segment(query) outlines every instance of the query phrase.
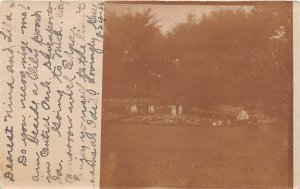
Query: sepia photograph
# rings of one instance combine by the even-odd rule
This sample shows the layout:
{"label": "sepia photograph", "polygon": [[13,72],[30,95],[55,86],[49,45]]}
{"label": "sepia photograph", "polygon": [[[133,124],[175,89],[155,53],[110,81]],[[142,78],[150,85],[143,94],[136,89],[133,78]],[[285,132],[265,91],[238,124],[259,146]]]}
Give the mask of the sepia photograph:
{"label": "sepia photograph", "polygon": [[101,188],[215,188],[255,188],[284,189],[293,188],[293,2],[209,2],[135,1],[125,2],[105,2],[105,14],[103,46],[103,65],[101,147]]}

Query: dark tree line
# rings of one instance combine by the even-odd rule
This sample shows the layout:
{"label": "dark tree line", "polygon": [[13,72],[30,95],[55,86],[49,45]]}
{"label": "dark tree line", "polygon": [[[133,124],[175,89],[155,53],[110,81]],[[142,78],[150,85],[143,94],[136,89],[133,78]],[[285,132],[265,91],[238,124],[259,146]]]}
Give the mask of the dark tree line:
{"label": "dark tree line", "polygon": [[191,14],[187,16],[186,21],[177,25],[166,34],[162,34],[158,21],[154,17],[150,9],[140,12],[128,12],[122,15],[107,11],[105,17],[104,64],[103,90],[105,98],[155,98],[182,103],[197,105],[208,105],[212,103],[241,104],[255,104],[259,103],[270,104],[281,104],[291,103],[292,83],[292,15],[290,2],[280,4],[255,6],[246,12],[244,8],[234,9],[226,9],[213,12],[208,15],[203,15],[200,19]]}

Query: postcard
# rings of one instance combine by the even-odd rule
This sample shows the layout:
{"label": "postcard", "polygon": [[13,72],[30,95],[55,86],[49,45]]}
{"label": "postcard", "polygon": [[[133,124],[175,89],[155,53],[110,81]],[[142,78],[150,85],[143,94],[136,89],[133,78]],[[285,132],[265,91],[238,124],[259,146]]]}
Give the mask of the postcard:
{"label": "postcard", "polygon": [[300,3],[289,1],[80,1],[0,1],[0,189],[80,188],[85,189],[232,189],[236,188],[289,189],[300,187],[299,149],[300,85],[299,49],[300,33]]}

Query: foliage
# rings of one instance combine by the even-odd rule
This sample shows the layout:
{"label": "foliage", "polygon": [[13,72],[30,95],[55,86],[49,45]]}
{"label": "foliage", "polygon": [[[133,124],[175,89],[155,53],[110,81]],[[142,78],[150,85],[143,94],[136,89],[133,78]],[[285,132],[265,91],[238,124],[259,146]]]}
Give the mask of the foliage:
{"label": "foliage", "polygon": [[258,5],[247,11],[243,8],[233,9],[222,9],[203,16],[199,19],[190,13],[184,23],[177,24],[171,31],[164,35],[160,32],[159,23],[155,19],[150,9],[140,12],[133,13],[129,11],[125,14],[119,15],[114,12],[107,12],[106,16],[104,50],[104,98],[154,97],[173,101],[177,103],[186,103],[199,106],[210,105],[214,103],[243,104],[253,104],[260,103],[281,105],[287,103],[291,103],[292,77],[292,5],[284,2],[272,5]]}

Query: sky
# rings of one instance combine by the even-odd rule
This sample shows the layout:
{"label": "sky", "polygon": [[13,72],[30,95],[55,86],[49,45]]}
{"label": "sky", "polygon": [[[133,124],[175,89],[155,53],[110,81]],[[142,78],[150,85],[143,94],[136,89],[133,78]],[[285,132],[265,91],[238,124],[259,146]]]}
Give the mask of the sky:
{"label": "sky", "polygon": [[165,33],[171,30],[177,23],[181,23],[185,21],[188,14],[193,13],[196,17],[201,18],[202,13],[207,14],[213,11],[216,11],[222,9],[234,9],[243,7],[246,10],[250,10],[250,6],[230,5],[181,5],[149,4],[130,4],[114,3],[112,4],[110,3],[105,5],[107,10],[116,12],[119,14],[124,14],[129,10],[133,12],[140,12],[149,8],[151,8],[152,12],[155,16],[155,19],[159,20],[159,23],[162,33]]}

